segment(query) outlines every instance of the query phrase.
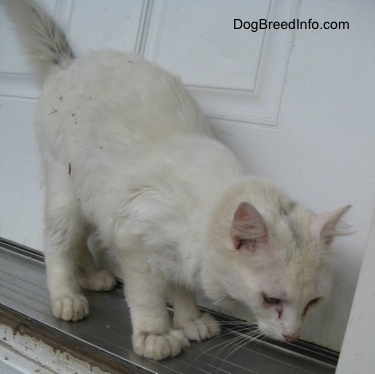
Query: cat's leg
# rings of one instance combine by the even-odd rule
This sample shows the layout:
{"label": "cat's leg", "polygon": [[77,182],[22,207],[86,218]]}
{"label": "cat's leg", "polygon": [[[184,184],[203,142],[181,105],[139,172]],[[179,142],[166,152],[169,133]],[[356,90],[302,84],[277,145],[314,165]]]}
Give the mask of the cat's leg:
{"label": "cat's leg", "polygon": [[185,336],[190,340],[200,341],[218,335],[220,332],[220,327],[218,322],[208,313],[201,313],[197,305],[196,300],[195,293],[181,286],[169,284],[168,287],[168,301],[173,305],[174,313],[173,324],[175,328],[183,330]]}
{"label": "cat's leg", "polygon": [[180,353],[184,347],[189,346],[189,342],[184,335],[181,329],[172,328],[170,324],[170,318],[166,306],[166,282],[164,276],[159,273],[151,271],[146,262],[138,253],[126,253],[119,256],[124,274],[125,295],[130,311],[133,330],[132,338],[134,351],[137,355],[156,360],[160,360],[169,357],[173,357]]}
{"label": "cat's leg", "polygon": [[75,198],[70,183],[62,178],[60,173],[58,180],[54,181],[50,175],[46,193],[45,216],[45,259],[47,275],[47,284],[50,295],[53,314],[58,318],[76,321],[85,317],[89,312],[88,302],[81,292],[75,276],[75,265],[77,261],[78,250],[80,246],[85,245],[86,241],[85,223],[83,221]]}
{"label": "cat's leg", "polygon": [[[77,265],[76,272],[78,281],[81,287],[95,291],[108,291],[113,289],[116,285],[116,279],[108,270],[102,269],[98,269],[95,262],[92,254],[88,246],[85,245],[80,248],[77,261]],[[91,250],[95,250],[99,249],[100,244],[96,238],[95,234],[91,234],[88,240]]]}

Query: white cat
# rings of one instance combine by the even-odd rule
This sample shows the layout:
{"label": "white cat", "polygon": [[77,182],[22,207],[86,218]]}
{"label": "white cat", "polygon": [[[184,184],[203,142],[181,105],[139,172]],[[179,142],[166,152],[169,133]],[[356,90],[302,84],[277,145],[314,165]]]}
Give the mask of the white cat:
{"label": "white cat", "polygon": [[[329,244],[339,232],[336,227],[349,206],[325,214],[317,215],[293,201],[268,183],[249,176],[231,151],[215,139],[200,108],[179,80],[159,67],[137,56],[111,51],[94,52],[84,57],[75,59],[63,33],[49,17],[30,0],[6,0],[6,9],[17,27],[22,41],[44,85],[37,112],[36,127],[46,181],[45,230],[45,250],[48,286],[54,315],[65,320],[80,320],[89,314],[88,303],[79,286],[95,290],[111,290],[115,285],[115,279],[107,270],[97,270],[87,244],[87,237],[92,234],[101,245],[115,250],[123,271],[126,298],[131,314],[134,350],[139,355],[157,360],[176,355],[191,341],[209,338],[219,333],[219,324],[210,316],[199,311],[195,299],[195,291],[200,290],[217,306],[240,305],[255,315],[261,332],[274,339],[290,341],[298,338],[308,309],[328,297],[331,281]],[[174,306],[174,319],[171,327],[166,308],[167,301]]]}

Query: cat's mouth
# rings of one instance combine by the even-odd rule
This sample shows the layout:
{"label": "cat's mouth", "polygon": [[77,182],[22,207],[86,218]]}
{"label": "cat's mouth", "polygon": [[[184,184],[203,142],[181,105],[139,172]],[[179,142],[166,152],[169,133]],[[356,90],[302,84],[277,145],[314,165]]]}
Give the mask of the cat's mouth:
{"label": "cat's mouth", "polygon": [[258,325],[259,331],[264,335],[274,340],[282,342],[292,342],[300,338],[300,332],[298,331],[288,332],[290,331],[285,331],[281,330],[278,326],[273,326],[267,323],[261,322]]}
{"label": "cat's mouth", "polygon": [[284,338],[286,342],[292,342],[299,339],[299,333],[294,333],[296,334],[283,334],[283,338]]}

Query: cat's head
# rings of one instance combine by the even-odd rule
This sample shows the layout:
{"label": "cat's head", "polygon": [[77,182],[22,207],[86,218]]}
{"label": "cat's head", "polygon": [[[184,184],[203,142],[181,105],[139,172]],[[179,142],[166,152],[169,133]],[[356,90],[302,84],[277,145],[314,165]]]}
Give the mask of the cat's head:
{"label": "cat's head", "polygon": [[[225,308],[237,303],[251,311],[257,321],[260,332],[274,339],[290,341],[298,339],[306,315],[314,308],[328,297],[331,286],[330,245],[335,236],[341,233],[337,228],[341,218],[350,206],[345,207],[325,214],[317,215],[285,197],[275,189],[265,191],[261,189],[257,193],[264,193],[258,196],[251,193],[250,200],[237,203],[229,214],[231,218],[216,217],[210,231],[210,257],[204,269],[204,291],[216,304]],[[226,203],[226,207],[220,213],[228,215],[228,208],[231,204]]]}

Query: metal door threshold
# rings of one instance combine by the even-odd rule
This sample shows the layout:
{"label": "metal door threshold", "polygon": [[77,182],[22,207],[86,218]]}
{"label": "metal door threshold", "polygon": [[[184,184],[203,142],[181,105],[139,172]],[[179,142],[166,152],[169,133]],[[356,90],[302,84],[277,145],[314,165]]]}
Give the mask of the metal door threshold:
{"label": "metal door threshold", "polygon": [[[46,287],[43,256],[39,253],[0,238],[0,324],[10,324],[14,332],[22,330],[26,334],[32,334],[58,349],[66,350],[112,373],[153,373],[170,374],[175,373],[198,374],[204,373],[221,374],[334,374],[339,354],[302,341],[291,343],[279,343],[257,339],[244,339],[247,335],[242,334],[232,319],[216,314],[217,318],[224,322],[223,331],[218,337],[202,342],[192,342],[190,347],[177,357],[156,362],[134,356],[131,345],[131,327],[128,309],[124,300],[121,284],[111,292],[100,293],[94,292],[86,292],[90,305],[90,315],[85,320],[78,322],[65,322],[54,318],[50,310],[48,293]],[[251,325],[248,332],[251,334]]]}

